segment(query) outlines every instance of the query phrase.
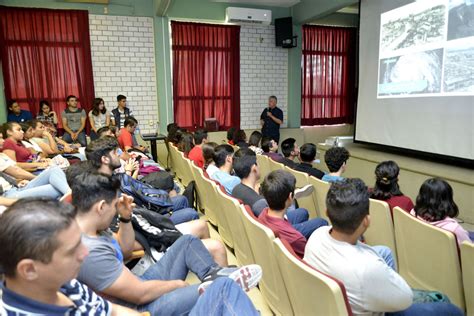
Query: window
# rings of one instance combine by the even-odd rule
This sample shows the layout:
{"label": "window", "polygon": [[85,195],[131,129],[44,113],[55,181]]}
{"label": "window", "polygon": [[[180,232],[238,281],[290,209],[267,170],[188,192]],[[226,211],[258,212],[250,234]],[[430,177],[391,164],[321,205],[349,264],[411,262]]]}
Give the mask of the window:
{"label": "window", "polygon": [[[59,10],[24,8],[6,7],[0,6],[0,55],[5,84],[5,92],[7,99],[16,99],[22,108],[30,110],[34,116],[38,113],[40,100],[47,100],[59,116],[66,105],[65,100],[68,95],[76,95],[79,99],[81,106],[87,109],[91,107],[94,96],[94,92],[90,46],[88,12],[76,10]],[[59,117],[59,126],[61,121]]]}
{"label": "window", "polygon": [[317,26],[304,25],[303,30],[302,65],[302,112],[301,125],[326,125],[348,123],[353,123],[353,118],[356,88],[355,84],[356,42],[356,28]]}
{"label": "window", "polygon": [[173,88],[174,120],[179,126],[192,130],[203,127],[206,118],[217,118],[221,131],[240,124],[240,26],[235,26],[180,22],[171,21],[172,31]]}

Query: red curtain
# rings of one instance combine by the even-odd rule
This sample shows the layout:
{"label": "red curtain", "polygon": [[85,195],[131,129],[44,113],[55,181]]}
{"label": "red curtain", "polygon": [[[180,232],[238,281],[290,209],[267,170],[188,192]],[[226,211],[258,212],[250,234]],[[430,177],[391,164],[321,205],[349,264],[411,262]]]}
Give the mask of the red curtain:
{"label": "red curtain", "polygon": [[178,22],[172,21],[173,85],[174,120],[178,125],[192,130],[203,127],[205,119],[213,117],[217,119],[221,130],[240,126],[240,27],[236,26]]}
{"label": "red curtain", "polygon": [[351,28],[303,25],[302,64],[302,112],[301,125],[326,125],[348,123],[353,123],[356,86],[355,74],[356,64],[356,28]]}
{"label": "red curtain", "polygon": [[74,95],[78,97],[80,106],[88,111],[92,106],[94,91],[90,46],[88,12],[75,10],[58,10],[8,7],[0,6],[0,55],[5,84],[5,92],[7,99],[15,99],[23,108],[31,111],[34,116],[38,115],[39,107],[39,101],[44,99],[48,101],[59,116],[66,106],[65,98],[69,95]]}

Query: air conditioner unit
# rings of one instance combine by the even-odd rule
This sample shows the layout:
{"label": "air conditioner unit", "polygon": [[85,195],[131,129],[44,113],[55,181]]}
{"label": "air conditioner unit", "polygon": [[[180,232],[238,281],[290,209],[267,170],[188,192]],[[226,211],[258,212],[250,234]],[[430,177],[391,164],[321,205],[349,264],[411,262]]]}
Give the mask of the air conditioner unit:
{"label": "air conditioner unit", "polygon": [[254,9],[249,8],[231,7],[227,7],[226,12],[226,22],[233,23],[244,23],[253,24],[270,25],[272,19],[270,10]]}

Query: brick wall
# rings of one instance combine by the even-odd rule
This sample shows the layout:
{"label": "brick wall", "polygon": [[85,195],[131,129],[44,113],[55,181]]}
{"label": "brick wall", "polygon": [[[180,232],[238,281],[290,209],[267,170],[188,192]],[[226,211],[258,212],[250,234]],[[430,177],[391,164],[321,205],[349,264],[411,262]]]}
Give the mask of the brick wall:
{"label": "brick wall", "polygon": [[95,93],[97,97],[103,98],[109,111],[117,106],[116,95],[122,94],[127,96],[128,105],[139,122],[141,132],[155,132],[158,118],[158,107],[156,87],[153,17],[135,17],[96,15],[89,15],[91,48]]}
{"label": "brick wall", "polygon": [[241,127],[247,129],[260,128],[260,123],[259,118],[262,111],[267,105],[267,100],[270,95],[275,95],[278,99],[278,106],[284,111],[284,123],[282,127],[287,127],[287,99],[288,57],[288,50],[281,48],[275,46],[275,41],[274,26],[250,26],[242,25],[240,36],[240,65],[241,113]]}

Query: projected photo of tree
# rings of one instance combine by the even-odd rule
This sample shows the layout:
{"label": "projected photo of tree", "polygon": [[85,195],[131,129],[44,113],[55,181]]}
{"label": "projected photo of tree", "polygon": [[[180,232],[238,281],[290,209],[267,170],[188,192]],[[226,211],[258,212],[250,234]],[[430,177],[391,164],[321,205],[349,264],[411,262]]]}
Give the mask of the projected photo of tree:
{"label": "projected photo of tree", "polygon": [[420,52],[382,59],[380,60],[379,73],[378,96],[387,96],[420,94],[439,93],[441,88],[442,59],[443,53],[443,48],[429,51]]}

